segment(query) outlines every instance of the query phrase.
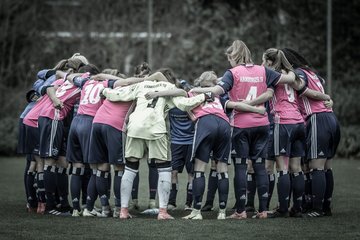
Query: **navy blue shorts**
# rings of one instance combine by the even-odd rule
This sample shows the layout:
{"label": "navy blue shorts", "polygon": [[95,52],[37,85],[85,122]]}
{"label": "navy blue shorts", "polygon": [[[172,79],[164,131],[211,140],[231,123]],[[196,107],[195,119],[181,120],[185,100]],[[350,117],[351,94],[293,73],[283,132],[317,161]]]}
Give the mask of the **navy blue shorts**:
{"label": "navy blue shorts", "polygon": [[336,117],[333,112],[325,112],[321,113],[317,113],[313,114],[307,119],[306,124],[306,140],[307,160],[316,159],[330,159],[334,157],[341,138],[340,127]]}
{"label": "navy blue shorts", "polygon": [[301,157],[305,156],[305,126],[302,122],[297,124],[274,124],[273,139],[269,141],[269,145],[268,158],[272,159],[277,156],[286,156],[292,158],[297,157]]}
{"label": "navy blue shorts", "polygon": [[214,160],[229,163],[230,150],[231,146],[231,128],[228,122],[221,118],[215,115],[209,114],[198,119],[198,120],[195,126],[195,130],[193,147],[192,156],[205,162],[209,162],[210,154],[212,152]]}
{"label": "navy blue shorts", "polygon": [[40,134],[40,158],[51,158],[56,159],[60,156],[66,156],[66,135],[64,129],[62,120],[53,120],[49,118],[45,117],[39,117],[38,122]]}
{"label": "navy blue shorts", "polygon": [[88,159],[90,164],[106,163],[115,164],[124,164],[123,147],[123,135],[121,131],[109,125],[105,124],[97,123],[93,123],[90,140],[90,146],[89,155]]}
{"label": "navy blue shorts", "polygon": [[40,138],[39,129],[37,128],[26,125],[24,125],[25,127],[25,132],[24,137],[25,135],[24,150],[23,154],[32,154],[39,155],[39,144]]}
{"label": "navy blue shorts", "polygon": [[234,128],[233,133],[232,139],[232,143],[236,152],[236,158],[245,158],[253,160],[256,160],[260,158],[266,158],[268,150],[269,129],[270,129],[269,125],[265,125],[267,126],[263,126],[248,128]]}
{"label": "navy blue shorts", "polygon": [[23,125],[23,118],[21,118],[19,119],[18,130],[18,140],[17,149],[17,153],[22,154],[26,153],[25,152],[26,146],[26,128],[24,123]]}
{"label": "navy blue shorts", "polygon": [[188,173],[193,173],[193,168],[192,170],[193,165],[191,160],[192,152],[192,144],[188,145],[190,144],[184,145],[171,143],[171,157],[172,155],[171,161],[171,165],[173,170],[177,170],[181,174],[185,166]]}
{"label": "navy blue shorts", "polygon": [[75,163],[88,163],[88,157],[90,138],[91,130],[92,126],[93,116],[85,115],[76,115],[72,121],[69,133],[67,145],[67,161]]}

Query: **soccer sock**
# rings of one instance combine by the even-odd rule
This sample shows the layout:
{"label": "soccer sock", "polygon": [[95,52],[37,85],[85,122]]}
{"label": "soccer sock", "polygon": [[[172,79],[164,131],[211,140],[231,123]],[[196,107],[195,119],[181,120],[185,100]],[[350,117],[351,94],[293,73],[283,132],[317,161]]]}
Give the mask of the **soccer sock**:
{"label": "soccer sock", "polygon": [[157,167],[149,166],[149,198],[151,199],[155,199],[156,197],[157,188],[158,182],[158,178],[159,176]]}
{"label": "soccer sock", "polygon": [[198,210],[200,210],[201,209],[202,199],[205,189],[205,177],[204,172],[199,172],[195,171],[194,173],[193,188],[193,196],[194,200],[193,207]]}
{"label": "soccer sock", "polygon": [[326,183],[325,170],[315,169],[311,172],[312,178],[312,184],[313,204],[313,209],[316,210],[322,211],[322,207],[325,193],[326,187]]}
{"label": "soccer sock", "polygon": [[110,199],[111,194],[111,190],[112,178],[110,170],[109,173],[107,180],[108,178],[108,183],[107,188],[108,186],[107,193],[107,198]]}
{"label": "soccer sock", "polygon": [[256,177],[255,173],[247,173],[247,199],[246,206],[254,207],[254,202],[256,190]]}
{"label": "soccer sock", "polygon": [[325,171],[326,183],[326,189],[324,198],[323,209],[325,210],[329,210],[331,205],[332,196],[334,187],[334,181],[332,169],[328,169]]}
{"label": "soccer sock", "polygon": [[60,203],[62,207],[68,207],[69,205],[68,199],[69,189],[69,183],[68,179],[67,168],[66,168],[58,167],[60,168],[56,168],[56,181],[59,197]]}
{"label": "soccer sock", "polygon": [[269,209],[272,196],[275,185],[275,174],[270,174],[268,175],[269,181],[269,195],[267,203],[267,209]]}
{"label": "soccer sock", "polygon": [[26,196],[27,200],[29,196],[28,189],[27,181],[28,177],[28,172],[30,165],[32,156],[31,154],[27,154],[26,157],[26,163],[23,176],[25,192],[26,194]]}
{"label": "soccer sock", "polygon": [[193,184],[191,183],[187,183],[187,192],[186,203],[189,204],[190,208],[193,200],[193,192],[192,187],[193,189]]}
{"label": "soccer sock", "polygon": [[174,183],[172,183],[171,186],[170,194],[169,199],[169,204],[175,205],[176,204],[176,200],[178,189],[178,184]]}
{"label": "soccer sock", "polygon": [[109,206],[108,190],[109,188],[109,173],[110,172],[106,171],[97,170],[96,175],[96,186],[99,196],[101,204],[104,207]]}
{"label": "soccer sock", "polygon": [[121,183],[122,177],[124,173],[124,171],[114,171],[114,187],[113,187],[115,202],[115,206],[117,207],[121,207]]}
{"label": "soccer sock", "polygon": [[284,171],[279,171],[278,174],[278,182],[277,186],[278,190],[279,210],[280,211],[284,213],[288,211],[288,205],[290,189],[290,177],[287,170]]}
{"label": "soccer sock", "polygon": [[305,174],[305,185],[304,202],[304,206],[308,208],[312,208],[312,177],[310,172],[309,172]]}
{"label": "soccer sock", "polygon": [[219,203],[219,208],[221,209],[225,209],[227,204],[228,195],[229,191],[229,184],[228,173],[226,172],[224,173],[218,173],[218,185]]}
{"label": "soccer sock", "polygon": [[259,205],[259,212],[262,212],[267,210],[266,206],[267,204],[268,198],[269,182],[268,177],[265,166],[265,163],[254,163],[253,166],[255,172],[256,178],[256,185],[258,193]]}
{"label": "soccer sock", "polygon": [[82,205],[85,206],[86,204],[87,194],[87,190],[90,179],[92,175],[92,169],[90,168],[85,167],[85,171],[83,176],[82,177],[82,185],[81,189]]}
{"label": "soccer sock", "polygon": [[[216,170],[212,169],[211,169],[209,174],[208,185],[206,201],[207,206],[208,205],[213,205],[214,200],[218,185],[218,179]],[[205,180],[205,177],[204,178]]]}
{"label": "soccer sock", "polygon": [[31,208],[36,208],[37,206],[37,201],[36,190],[34,186],[35,180],[35,178],[36,172],[28,172],[27,175],[26,181],[27,197],[27,201],[28,203]]}
{"label": "soccer sock", "polygon": [[[44,168],[44,184],[46,199],[46,210],[50,210],[54,209],[56,204],[55,201],[56,181],[56,175],[55,171],[56,167],[54,166],[45,165]],[[37,187],[40,188],[40,186]]]}
{"label": "soccer sock", "polygon": [[247,167],[246,162],[246,158],[241,165],[241,163],[236,163],[235,166],[235,176],[234,178],[236,183],[235,186],[236,206],[236,212],[240,213],[244,211],[245,211],[246,195],[246,189],[247,185],[246,176]]}
{"label": "soccer sock", "polygon": [[136,178],[138,174],[138,170],[133,169],[126,166],[125,169],[122,179],[121,184],[121,207],[126,208],[128,208],[130,197],[132,192],[134,179]]}
{"label": "soccer sock", "polygon": [[38,201],[42,203],[45,203],[46,201],[45,195],[44,178],[44,172],[38,172],[36,175],[36,181],[37,189]]}
{"label": "soccer sock", "polygon": [[158,168],[158,182],[157,186],[158,186],[157,192],[158,190],[159,202],[159,208],[167,208],[168,200],[169,202],[169,197],[171,186],[171,172],[172,168],[170,167],[166,167],[168,168]]}
{"label": "soccer sock", "polygon": [[295,173],[291,174],[292,181],[293,197],[293,208],[297,211],[301,211],[302,195],[303,197],[305,187],[305,183],[304,179],[303,172],[298,172],[300,173]]}
{"label": "soccer sock", "polygon": [[70,183],[70,189],[72,202],[73,208],[79,211],[81,211],[80,206],[80,198],[82,182],[82,178],[84,173],[84,168],[74,168],[76,167],[72,168],[72,173]]}
{"label": "soccer sock", "polygon": [[132,191],[131,193],[132,199],[138,199],[138,195],[139,183],[139,174],[137,171],[137,174],[134,180],[133,181]]}
{"label": "soccer sock", "polygon": [[97,189],[96,186],[96,174],[97,170],[96,169],[92,169],[92,174],[89,181],[87,188],[87,193],[86,206],[87,210],[92,211],[94,207],[95,202],[98,195]]}

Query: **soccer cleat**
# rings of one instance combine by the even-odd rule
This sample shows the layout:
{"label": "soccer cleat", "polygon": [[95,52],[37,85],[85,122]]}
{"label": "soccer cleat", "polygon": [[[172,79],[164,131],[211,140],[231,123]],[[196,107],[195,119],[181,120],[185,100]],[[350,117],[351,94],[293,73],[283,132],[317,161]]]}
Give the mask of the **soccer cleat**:
{"label": "soccer cleat", "polygon": [[38,203],[37,212],[39,214],[44,214],[45,212],[46,207],[46,203],[42,203],[40,202]]}
{"label": "soccer cleat", "polygon": [[175,203],[169,203],[167,207],[168,210],[175,210],[177,207]]}
{"label": "soccer cleat", "polygon": [[59,211],[55,209],[51,209],[53,210],[49,210],[44,213],[47,215],[62,216],[71,216],[71,214],[67,212],[65,213]]}
{"label": "soccer cleat", "polygon": [[72,216],[75,217],[80,217],[82,215],[81,211],[80,211],[76,209],[74,209],[72,213]]}
{"label": "soccer cleat", "polygon": [[198,220],[202,220],[203,218],[201,214],[201,210],[193,209],[191,213],[188,215],[182,218],[185,219],[189,219]]}
{"label": "soccer cleat", "polygon": [[149,209],[153,209],[156,208],[156,203],[155,199],[149,199],[149,203],[148,207]]}
{"label": "soccer cleat", "polygon": [[96,216],[100,217],[104,217],[102,218],[110,217],[111,215],[111,211],[108,210],[104,210]]}
{"label": "soccer cleat", "polygon": [[213,211],[213,206],[214,205],[207,203],[202,207],[201,211],[205,212],[209,211]]}
{"label": "soccer cleat", "polygon": [[225,220],[226,218],[226,209],[219,209],[219,211],[217,217],[218,220]]}
{"label": "soccer cleat", "polygon": [[285,218],[289,217],[289,213],[288,211],[284,212],[282,212],[278,209],[272,212],[270,212],[267,214],[267,218]]}
{"label": "soccer cleat", "polygon": [[261,212],[255,213],[257,214],[252,217],[254,218],[260,219],[264,219],[268,218],[268,212],[267,211],[263,211]]}
{"label": "soccer cleat", "polygon": [[290,217],[301,218],[303,217],[302,212],[293,208],[291,208],[289,212],[289,215]]}
{"label": "soccer cleat", "polygon": [[131,200],[129,205],[129,209],[139,210],[140,208],[138,203],[138,199],[135,199]]}
{"label": "soccer cleat", "polygon": [[323,209],[324,216],[332,216],[332,213],[331,208],[327,208],[329,209]]}
{"label": "soccer cleat", "polygon": [[119,218],[122,219],[129,219],[133,217],[129,214],[128,208],[124,207],[121,207]]}
{"label": "soccer cleat", "polygon": [[113,210],[113,218],[119,218],[120,214],[120,207],[115,207]]}
{"label": "soccer cleat", "polygon": [[240,220],[248,218],[247,217],[246,211],[244,211],[240,213],[237,213],[236,210],[233,214],[227,217],[229,219],[236,219]]}
{"label": "soccer cleat", "polygon": [[323,217],[324,215],[325,214],[321,211],[317,210],[313,210],[309,212],[304,216],[311,218]]}
{"label": "soccer cleat", "polygon": [[169,213],[168,215],[166,208],[160,208],[159,211],[159,213],[157,217],[158,220],[170,220],[174,219]]}
{"label": "soccer cleat", "polygon": [[192,209],[191,205],[192,204],[186,203],[184,207],[184,210],[187,211],[191,211]]}
{"label": "soccer cleat", "polygon": [[83,214],[81,214],[85,217],[96,217],[100,215],[101,214],[94,209],[91,211],[89,211],[86,207],[83,211]]}

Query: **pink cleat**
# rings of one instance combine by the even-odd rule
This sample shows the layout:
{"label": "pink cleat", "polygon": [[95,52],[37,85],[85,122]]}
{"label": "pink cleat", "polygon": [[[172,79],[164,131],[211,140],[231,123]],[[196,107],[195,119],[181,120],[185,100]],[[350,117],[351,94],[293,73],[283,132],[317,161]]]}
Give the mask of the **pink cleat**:
{"label": "pink cleat", "polygon": [[226,218],[229,219],[236,219],[240,220],[248,218],[247,217],[246,211],[244,211],[240,213],[237,213],[236,211],[231,215]]}
{"label": "pink cleat", "polygon": [[120,214],[119,218],[122,219],[129,219],[133,217],[130,215],[127,207],[121,207]]}
{"label": "pink cleat", "polygon": [[160,207],[159,212],[157,219],[160,220],[170,220],[174,219],[171,215],[167,213],[167,209],[165,208],[161,208]]}

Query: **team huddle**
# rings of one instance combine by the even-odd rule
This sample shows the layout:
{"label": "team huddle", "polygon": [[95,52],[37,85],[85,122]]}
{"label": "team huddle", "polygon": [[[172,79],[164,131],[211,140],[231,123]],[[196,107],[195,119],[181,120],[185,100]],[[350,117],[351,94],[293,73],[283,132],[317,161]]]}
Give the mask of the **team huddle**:
{"label": "team huddle", "polygon": [[[225,53],[231,66],[220,78],[212,71],[206,71],[193,81],[193,86],[186,81],[177,79],[171,69],[163,68],[152,73],[146,62],[136,66],[133,77],[127,77],[115,69],[106,69],[101,72],[82,55],[74,54],[71,58],[62,60],[52,69],[41,70],[37,75],[38,79],[25,97],[29,103],[20,117],[18,152],[27,155],[27,163],[24,176],[28,211],[43,214],[95,217],[113,217],[130,220],[129,208],[138,209],[139,161],[146,158],[149,168],[149,208],[156,208],[155,196],[158,196],[158,220],[174,219],[167,211],[177,208],[178,176],[185,167],[188,175],[185,210],[192,211],[182,219],[202,219],[202,212],[213,210],[214,195],[218,190],[219,205],[217,219],[231,219],[293,217],[313,217],[332,216],[331,205],[334,183],[331,163],[340,140],[340,127],[332,109],[333,102],[323,89],[324,81],[301,54],[290,48],[279,49],[271,48],[263,52],[262,65],[253,64],[249,50],[243,41],[235,40]],[[233,184],[236,202],[231,215],[227,216],[226,211],[230,185],[228,171],[233,165],[234,169]],[[268,211],[276,180],[277,182],[278,204],[276,209]],[[206,200],[202,206],[206,184],[205,169],[211,161]],[[111,185],[114,193],[114,209],[109,204]],[[254,199],[257,190],[259,209],[255,209]],[[95,202],[99,197],[102,209],[95,208]],[[72,205],[68,201],[69,187]]]}

